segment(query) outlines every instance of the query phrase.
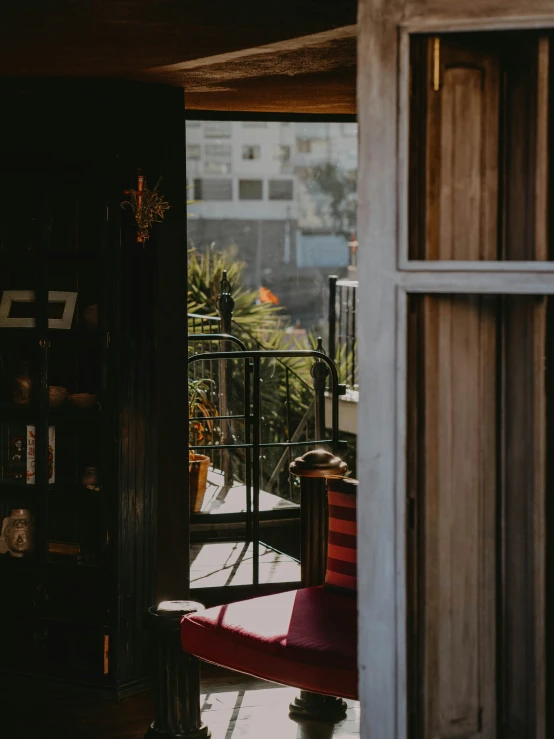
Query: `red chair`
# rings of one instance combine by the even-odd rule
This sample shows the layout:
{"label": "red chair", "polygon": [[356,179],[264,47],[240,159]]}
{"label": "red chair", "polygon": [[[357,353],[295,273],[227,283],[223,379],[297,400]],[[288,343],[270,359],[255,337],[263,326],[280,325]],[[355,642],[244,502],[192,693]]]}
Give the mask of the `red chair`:
{"label": "red chair", "polygon": [[[302,477],[302,581],[306,588],[260,597],[202,610],[188,608],[194,611],[183,616],[180,626],[180,643],[187,660],[186,683],[180,688],[188,694],[188,711],[191,705],[192,674],[196,674],[195,658],[271,681],[298,688],[303,691],[290,707],[292,716],[336,721],[344,717],[347,706],[341,698],[358,699],[357,644],[356,507],[357,481],[335,474],[345,472],[346,465],[328,452],[317,451],[308,453],[291,465],[291,471]],[[181,733],[174,736],[206,736],[207,729],[200,724],[199,710],[193,707],[198,721],[190,723],[191,734]]]}

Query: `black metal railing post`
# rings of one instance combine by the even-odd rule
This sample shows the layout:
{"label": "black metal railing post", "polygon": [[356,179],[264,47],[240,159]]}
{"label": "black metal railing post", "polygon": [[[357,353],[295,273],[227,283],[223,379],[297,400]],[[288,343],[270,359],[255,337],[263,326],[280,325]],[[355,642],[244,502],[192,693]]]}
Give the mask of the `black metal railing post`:
{"label": "black metal railing post", "polygon": [[[316,435],[322,440],[325,436],[326,427],[325,408],[325,393],[330,371],[327,365],[320,360],[316,360],[311,369],[311,373],[315,394],[315,419]],[[318,339],[317,351],[325,354],[322,344],[322,340],[320,336]]]}
{"label": "black metal railing post", "polygon": [[204,609],[202,604],[190,601],[165,601],[148,609],[147,624],[153,640],[156,656],[156,673],[155,677],[156,697],[155,719],[145,734],[145,739],[208,739],[211,733],[201,720],[200,689],[200,668],[198,659],[182,650],[180,639],[180,623],[183,616]]}
{"label": "black metal railing post", "polygon": [[329,356],[334,362],[336,359],[336,322],[337,318],[336,313],[336,293],[338,277],[339,276],[333,275],[328,276],[329,286],[328,324],[329,340]]}
{"label": "black metal railing post", "polygon": [[[227,273],[225,269],[219,287],[219,296],[217,300],[217,307],[221,322],[221,333],[226,334],[231,334],[232,320],[235,303],[231,293],[231,286],[227,278]],[[220,398],[221,416],[229,416],[229,407],[232,389],[232,360],[219,362],[220,374]],[[224,445],[234,444],[236,440],[231,420],[227,420],[221,422],[222,437],[220,442]],[[233,470],[230,450],[225,450],[224,455],[224,461],[223,468],[225,485],[230,486],[233,482]],[[227,341],[223,341],[223,351],[229,351],[231,347]]]}
{"label": "black metal railing post", "polygon": [[358,388],[357,336],[357,303],[358,281],[353,279],[339,279],[332,274],[329,278],[329,304],[328,308],[329,356],[336,364],[341,380],[354,390]]}

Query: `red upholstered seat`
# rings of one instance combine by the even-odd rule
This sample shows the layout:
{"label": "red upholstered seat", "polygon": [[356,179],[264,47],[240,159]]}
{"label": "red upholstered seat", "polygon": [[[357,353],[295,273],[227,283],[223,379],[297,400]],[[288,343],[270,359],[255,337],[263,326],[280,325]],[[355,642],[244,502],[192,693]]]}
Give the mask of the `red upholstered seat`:
{"label": "red upholstered seat", "polygon": [[311,587],[215,607],[184,617],[181,624],[181,642],[184,650],[204,660],[262,678],[313,692],[357,700],[357,602],[354,597],[319,587]]}

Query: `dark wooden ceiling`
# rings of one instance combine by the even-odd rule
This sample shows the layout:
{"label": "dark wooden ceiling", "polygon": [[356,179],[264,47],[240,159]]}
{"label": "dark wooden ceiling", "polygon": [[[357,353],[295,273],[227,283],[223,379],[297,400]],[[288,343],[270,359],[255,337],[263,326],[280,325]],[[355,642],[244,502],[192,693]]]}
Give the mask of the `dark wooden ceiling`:
{"label": "dark wooden ceiling", "polygon": [[53,76],[108,77],[154,80],[186,88],[186,107],[210,110],[233,110],[355,113],[355,40],[356,0],[241,0],[235,4],[227,0],[46,0],[28,0],[20,4],[6,0],[0,12],[0,76]]}

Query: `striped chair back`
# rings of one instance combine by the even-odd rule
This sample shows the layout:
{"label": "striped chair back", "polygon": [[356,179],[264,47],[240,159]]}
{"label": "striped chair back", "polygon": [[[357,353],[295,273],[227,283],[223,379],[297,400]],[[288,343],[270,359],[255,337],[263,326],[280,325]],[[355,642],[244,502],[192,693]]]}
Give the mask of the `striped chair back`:
{"label": "striped chair back", "polygon": [[325,586],[334,589],[339,589],[343,592],[348,591],[355,594],[357,590],[357,531],[356,508],[358,481],[342,477],[329,477],[327,481],[329,529],[328,538],[328,550]]}

